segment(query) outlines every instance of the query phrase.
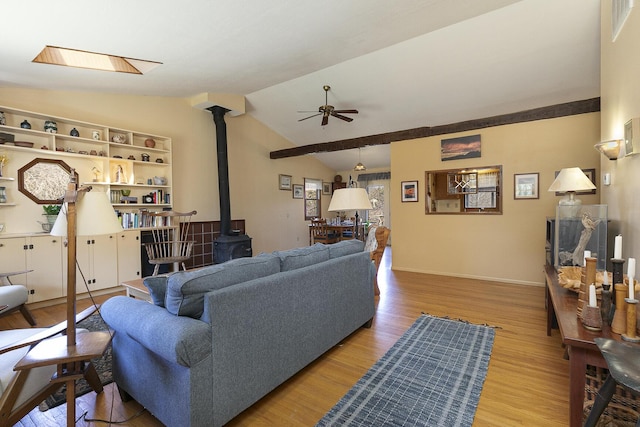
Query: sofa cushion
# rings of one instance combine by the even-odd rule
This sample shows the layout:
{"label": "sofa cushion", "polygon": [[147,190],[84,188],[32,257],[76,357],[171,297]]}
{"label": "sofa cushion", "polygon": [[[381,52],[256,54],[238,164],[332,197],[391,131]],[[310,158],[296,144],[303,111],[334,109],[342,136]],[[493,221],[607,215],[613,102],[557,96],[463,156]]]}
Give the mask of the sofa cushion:
{"label": "sofa cushion", "polygon": [[176,315],[193,317],[198,319],[202,316],[204,309],[204,294],[208,292],[246,281],[280,272],[280,265],[279,258],[270,254],[262,254],[252,258],[238,258],[224,263],[202,268],[197,270],[177,272],[169,276],[165,300],[165,308],[171,313]]}
{"label": "sofa cushion", "polygon": [[148,290],[154,304],[161,307],[165,307],[165,302],[168,279],[168,275],[163,275],[159,276],[153,276],[147,277],[143,279],[143,283]]}
{"label": "sofa cushion", "polygon": [[340,242],[333,244],[328,245],[330,259],[340,257],[358,252],[362,252],[364,247],[364,243],[359,240],[354,239],[350,240],[344,240]]}
{"label": "sofa cushion", "polygon": [[276,251],[273,254],[279,257],[281,271],[289,271],[320,263],[329,260],[329,251],[328,246],[320,243],[317,243],[311,246],[282,251]]}

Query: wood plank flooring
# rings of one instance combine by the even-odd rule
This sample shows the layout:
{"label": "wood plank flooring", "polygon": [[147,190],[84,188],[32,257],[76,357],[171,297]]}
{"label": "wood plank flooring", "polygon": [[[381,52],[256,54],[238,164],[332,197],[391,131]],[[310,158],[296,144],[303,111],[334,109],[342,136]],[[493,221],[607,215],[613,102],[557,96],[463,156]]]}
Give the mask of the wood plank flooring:
{"label": "wood plank flooring", "polygon": [[[371,329],[360,329],[230,422],[227,426],[313,426],[393,344],[421,313],[444,316],[497,327],[491,360],[473,426],[568,426],[568,362],[562,358],[564,353],[558,331],[547,337],[543,287],[528,286],[395,271],[389,270],[390,250],[386,250],[379,273],[380,297],[377,301],[377,312]],[[119,421],[133,416],[142,409],[136,402],[121,403],[116,387],[112,384],[100,395],[90,393],[78,399],[76,412],[79,416],[86,411],[88,417]],[[43,413],[35,409],[17,425],[23,426],[52,426],[65,425],[65,405]],[[39,325],[52,324],[65,317],[63,306],[33,310]],[[147,411],[122,425],[133,426],[163,426]],[[18,314],[0,320],[0,329],[29,326]],[[106,424],[80,420],[78,426],[102,426]],[[78,309],[84,308],[89,302],[79,300]]]}

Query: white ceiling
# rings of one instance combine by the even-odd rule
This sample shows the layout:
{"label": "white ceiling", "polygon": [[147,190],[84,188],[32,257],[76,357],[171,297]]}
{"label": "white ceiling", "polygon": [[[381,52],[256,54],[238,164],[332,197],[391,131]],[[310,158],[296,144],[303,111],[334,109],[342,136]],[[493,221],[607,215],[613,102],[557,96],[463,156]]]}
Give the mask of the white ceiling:
{"label": "white ceiling", "polygon": [[[188,97],[205,92],[246,95],[247,112],[298,146],[414,128],[446,124],[600,96],[600,0],[349,0],[242,0],[190,0],[180,3],[170,0],[111,0],[107,2],[31,0],[8,2],[2,6],[4,42],[0,43],[0,85],[160,96]],[[143,76],[78,69],[31,63],[33,59],[46,44],[162,62],[161,66]],[[327,126],[320,126],[321,116],[300,122],[306,115],[298,110],[314,110],[324,104],[323,85],[330,84],[329,103],[340,109],[359,109],[351,124],[331,117]],[[335,170],[348,170],[358,161],[358,150],[315,155]],[[389,166],[389,145],[362,148],[362,162],[369,168]]]}

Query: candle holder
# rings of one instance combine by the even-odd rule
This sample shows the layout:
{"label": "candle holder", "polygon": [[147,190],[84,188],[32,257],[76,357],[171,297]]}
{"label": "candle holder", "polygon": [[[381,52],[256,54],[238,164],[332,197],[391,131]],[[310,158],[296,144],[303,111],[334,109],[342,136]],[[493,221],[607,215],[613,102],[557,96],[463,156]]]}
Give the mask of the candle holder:
{"label": "candle holder", "polygon": [[615,292],[615,296],[616,306],[614,315],[611,324],[611,331],[618,334],[622,334],[626,332],[626,305],[625,298],[628,293],[628,286],[623,283],[616,283],[614,286]]}
{"label": "candle holder", "polygon": [[613,283],[614,285],[618,283],[623,283],[623,267],[625,260],[623,259],[619,259],[613,258],[611,259],[613,270]]}
{"label": "candle holder", "polygon": [[626,333],[621,334],[622,339],[629,342],[640,342],[640,338],[636,334],[636,315],[637,305],[639,301],[637,299],[625,298],[625,302],[627,303],[626,328]]}
{"label": "candle holder", "polygon": [[[582,323],[585,328],[591,331],[601,331],[603,322],[601,315],[600,309],[596,306],[592,306],[587,304],[583,309],[582,314]],[[634,331],[635,333],[635,326]]]}
{"label": "candle holder", "polygon": [[602,322],[610,326],[612,321],[613,315],[613,310],[612,298],[609,284],[602,284],[601,305],[600,307]]}

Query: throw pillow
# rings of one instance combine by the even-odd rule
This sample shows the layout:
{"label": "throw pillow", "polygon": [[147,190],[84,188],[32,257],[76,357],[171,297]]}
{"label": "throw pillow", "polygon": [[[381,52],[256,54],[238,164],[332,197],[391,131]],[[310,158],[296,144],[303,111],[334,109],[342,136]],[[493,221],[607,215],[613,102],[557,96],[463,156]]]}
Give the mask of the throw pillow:
{"label": "throw pillow", "polygon": [[167,287],[167,283],[168,279],[166,275],[160,276],[153,276],[147,277],[143,279],[143,283],[148,290],[154,305],[165,308],[165,300]]}
{"label": "throw pillow", "polygon": [[282,251],[277,251],[272,253],[280,258],[280,263],[281,271],[286,271],[293,270],[320,263],[329,260],[329,250],[326,244],[317,243],[311,246]]}

